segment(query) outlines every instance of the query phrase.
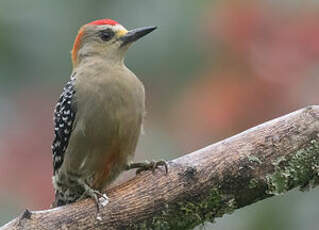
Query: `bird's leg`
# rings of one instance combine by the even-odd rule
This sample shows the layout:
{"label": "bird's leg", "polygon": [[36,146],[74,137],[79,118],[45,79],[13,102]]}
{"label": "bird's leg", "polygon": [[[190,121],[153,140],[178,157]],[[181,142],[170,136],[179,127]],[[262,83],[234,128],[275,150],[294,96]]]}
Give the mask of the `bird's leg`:
{"label": "bird's leg", "polygon": [[85,182],[81,179],[79,179],[78,182],[80,186],[84,189],[84,192],[79,200],[87,196],[91,198],[95,201],[97,210],[97,217],[95,217],[99,220],[101,220],[100,213],[100,206],[104,207],[105,206],[108,204],[109,200],[109,199],[106,194],[103,194],[97,190],[96,190],[92,188]]}
{"label": "bird's leg", "polygon": [[136,170],[136,174],[138,174],[143,171],[152,170],[153,173],[157,167],[158,168],[160,166],[164,166],[166,174],[168,173],[168,167],[167,162],[163,160],[159,160],[159,161],[149,161],[134,163],[134,162],[126,164],[126,170],[134,169],[138,169]]}

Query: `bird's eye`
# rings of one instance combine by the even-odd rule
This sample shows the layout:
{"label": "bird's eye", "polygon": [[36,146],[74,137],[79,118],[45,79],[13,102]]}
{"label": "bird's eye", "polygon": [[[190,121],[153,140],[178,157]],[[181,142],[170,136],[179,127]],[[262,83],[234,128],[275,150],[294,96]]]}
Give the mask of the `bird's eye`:
{"label": "bird's eye", "polygon": [[99,32],[99,36],[103,41],[107,41],[111,39],[114,35],[114,32],[110,29],[105,29],[107,30],[103,30]]}
{"label": "bird's eye", "polygon": [[107,30],[103,30],[99,32],[99,37],[102,39],[100,40],[106,41],[111,40],[115,33],[110,29],[105,29]]}

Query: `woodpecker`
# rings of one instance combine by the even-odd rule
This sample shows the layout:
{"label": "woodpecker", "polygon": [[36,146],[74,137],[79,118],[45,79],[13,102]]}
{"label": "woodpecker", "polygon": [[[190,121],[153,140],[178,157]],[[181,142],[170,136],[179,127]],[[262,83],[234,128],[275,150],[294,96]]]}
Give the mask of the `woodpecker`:
{"label": "woodpecker", "polygon": [[129,163],[134,154],[140,133],[145,111],[145,95],[143,83],[125,66],[124,61],[125,54],[131,44],[135,41],[156,29],[154,26],[140,28],[128,31],[121,25],[112,19],[102,19],[88,23],[81,27],[74,42],[73,48],[71,52],[73,67],[71,78],[66,84],[55,108],[54,115],[54,130],[55,136],[52,144],[53,160],[53,184],[55,191],[55,201],[51,206],[55,207],[67,204],[89,197],[96,202],[98,210],[101,203],[106,204],[108,199],[102,192],[124,169],[138,168],[137,172],[164,166],[167,174],[167,166],[165,161],[138,163]]}

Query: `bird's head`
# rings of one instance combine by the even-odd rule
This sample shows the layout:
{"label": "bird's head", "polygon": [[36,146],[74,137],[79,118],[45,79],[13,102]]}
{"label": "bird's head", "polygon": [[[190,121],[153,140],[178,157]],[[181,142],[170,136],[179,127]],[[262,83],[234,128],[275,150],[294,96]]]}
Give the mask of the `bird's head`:
{"label": "bird's head", "polygon": [[123,61],[125,53],[130,44],[135,41],[156,29],[156,26],[144,27],[128,31],[121,25],[115,21],[110,19],[101,19],[88,23],[81,27],[74,42],[72,53],[72,61],[74,67],[84,59],[84,58],[93,56],[94,55],[98,55],[111,61]]}

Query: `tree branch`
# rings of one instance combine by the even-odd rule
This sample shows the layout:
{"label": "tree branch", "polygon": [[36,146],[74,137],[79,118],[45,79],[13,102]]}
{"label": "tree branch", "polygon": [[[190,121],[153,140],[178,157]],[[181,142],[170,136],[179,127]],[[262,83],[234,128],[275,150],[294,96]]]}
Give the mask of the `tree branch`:
{"label": "tree branch", "polygon": [[88,199],[55,209],[30,212],[26,211],[0,229],[135,229],[191,229],[195,226],[206,221],[214,221],[214,218],[237,209],[274,195],[280,194],[297,187],[304,189],[318,185],[319,178],[319,106],[311,106],[270,121],[229,138],[169,162],[169,172],[166,176],[163,170],[157,170],[155,174],[148,172],[142,173],[131,180],[106,191],[111,201],[108,205],[102,209],[102,221],[96,220],[96,208],[93,201]]}

